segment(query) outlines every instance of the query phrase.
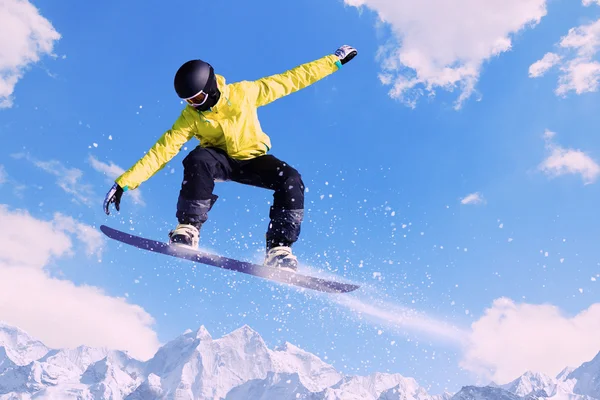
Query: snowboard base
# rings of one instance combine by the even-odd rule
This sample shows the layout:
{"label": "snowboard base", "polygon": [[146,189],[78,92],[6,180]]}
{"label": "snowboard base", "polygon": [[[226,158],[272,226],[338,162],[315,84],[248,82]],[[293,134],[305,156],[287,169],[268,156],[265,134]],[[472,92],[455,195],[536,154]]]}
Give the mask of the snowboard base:
{"label": "snowboard base", "polygon": [[110,238],[138,248],[191,261],[239,272],[270,280],[328,293],[345,293],[357,290],[360,286],[310,276],[238,260],[177,245],[173,245],[123,232],[102,224],[99,229]]}

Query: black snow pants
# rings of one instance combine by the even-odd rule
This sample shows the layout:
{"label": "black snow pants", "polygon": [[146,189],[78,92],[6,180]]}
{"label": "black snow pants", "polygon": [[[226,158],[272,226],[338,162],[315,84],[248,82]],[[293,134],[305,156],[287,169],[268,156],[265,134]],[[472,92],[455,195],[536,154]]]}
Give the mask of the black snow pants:
{"label": "black snow pants", "polygon": [[240,183],[273,190],[274,201],[269,213],[270,221],[266,234],[266,249],[280,245],[291,246],[298,238],[304,211],[304,185],[298,171],[286,163],[269,154],[246,160],[237,160],[230,157],[221,149],[213,148],[205,148],[198,146],[187,155],[183,161],[184,171],[177,207],[176,217],[180,223],[195,225],[199,230],[208,217],[208,213],[218,197],[213,192],[216,181],[232,181]]}

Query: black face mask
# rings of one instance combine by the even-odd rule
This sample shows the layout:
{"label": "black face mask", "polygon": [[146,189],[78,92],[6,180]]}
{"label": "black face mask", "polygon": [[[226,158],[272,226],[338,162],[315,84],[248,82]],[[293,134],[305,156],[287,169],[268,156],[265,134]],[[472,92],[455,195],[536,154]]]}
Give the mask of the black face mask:
{"label": "black face mask", "polygon": [[206,111],[216,105],[220,98],[221,92],[217,89],[215,89],[215,90],[209,93],[208,92],[208,97],[205,102],[201,105],[197,106],[193,106],[196,110],[201,111]]}
{"label": "black face mask", "polygon": [[211,72],[210,77],[204,89],[204,91],[208,96],[205,102],[201,105],[197,106],[193,106],[196,110],[201,111],[206,111],[216,105],[220,98],[221,94],[217,86],[217,80],[211,67]]}

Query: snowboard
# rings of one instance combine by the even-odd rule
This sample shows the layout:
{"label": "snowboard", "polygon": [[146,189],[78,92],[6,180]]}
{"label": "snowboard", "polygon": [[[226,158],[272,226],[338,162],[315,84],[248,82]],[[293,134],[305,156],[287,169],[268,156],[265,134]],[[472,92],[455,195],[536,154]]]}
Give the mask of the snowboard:
{"label": "snowboard", "polygon": [[173,245],[123,232],[101,224],[100,230],[110,238],[138,248],[191,261],[239,272],[278,282],[329,293],[345,293],[357,290],[360,286],[352,284],[319,278],[252,263],[205,252],[178,245]]}

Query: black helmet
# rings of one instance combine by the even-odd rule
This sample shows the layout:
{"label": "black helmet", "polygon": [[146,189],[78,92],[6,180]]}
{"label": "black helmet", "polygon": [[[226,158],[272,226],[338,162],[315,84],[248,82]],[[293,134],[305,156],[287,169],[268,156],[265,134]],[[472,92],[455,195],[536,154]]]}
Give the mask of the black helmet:
{"label": "black helmet", "polygon": [[174,82],[174,88],[180,98],[184,99],[192,97],[202,91],[207,92],[216,89],[216,81],[213,67],[209,64],[201,60],[190,60],[183,64],[178,70],[175,75]]}

